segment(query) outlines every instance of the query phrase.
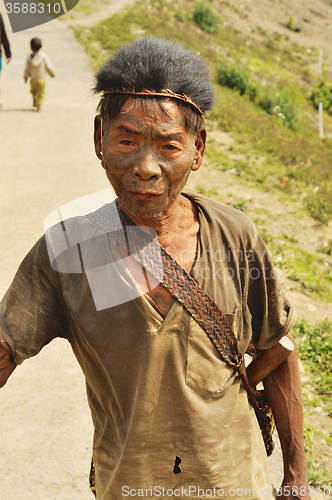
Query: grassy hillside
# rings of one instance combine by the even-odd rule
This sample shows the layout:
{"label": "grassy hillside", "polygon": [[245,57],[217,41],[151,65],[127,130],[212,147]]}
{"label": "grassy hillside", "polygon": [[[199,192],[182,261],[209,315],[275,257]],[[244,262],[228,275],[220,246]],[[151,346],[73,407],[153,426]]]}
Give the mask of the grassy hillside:
{"label": "grassy hillside", "polygon": [[[150,0],[137,3],[135,7],[124,13],[118,14],[92,28],[77,28],[77,37],[86,47],[96,70],[119,46],[144,34],[149,34],[179,41],[188,47],[200,53],[208,63],[217,93],[217,103],[209,118],[216,121],[221,128],[233,132],[243,151],[250,156],[255,155],[266,157],[264,163],[242,166],[239,170],[247,179],[259,183],[265,189],[282,189],[281,180],[287,176],[287,185],[283,192],[297,199],[302,194],[305,207],[323,224],[332,219],[332,171],[330,167],[332,158],[332,140],[319,138],[318,133],[317,113],[309,95],[320,81],[319,75],[313,73],[312,68],[319,58],[316,49],[307,49],[290,42],[287,36],[254,29],[249,37],[228,26],[223,25],[223,2],[218,2],[218,8],[208,1],[202,4],[208,10],[213,8],[216,18],[213,34],[203,31],[193,19],[196,7],[193,1],[173,3],[166,0]],[[325,125],[329,135],[332,130],[332,117],[325,112]],[[226,162],[224,157],[218,158],[215,150],[215,158],[226,168],[233,168],[232,162]],[[226,85],[218,85],[218,74],[223,70],[226,74]],[[245,85],[246,89],[239,85],[239,79]]]}
{"label": "grassy hillside", "polygon": [[[328,111],[324,112],[325,139],[318,136],[317,96],[323,99],[326,110],[330,97],[332,113],[331,73],[325,67],[322,77],[317,73],[318,52],[314,47],[300,46],[285,33],[269,32],[259,28],[248,30],[245,35],[225,22],[225,12],[232,10],[242,19],[246,12],[226,1],[211,2],[207,0],[197,3],[192,1],[144,0],[125,12],[113,16],[90,28],[75,26],[77,39],[85,46],[94,70],[98,68],[118,47],[143,35],[159,36],[176,41],[201,54],[208,64],[216,92],[216,106],[207,118],[207,126],[210,133],[205,170],[191,181],[190,187],[196,191],[245,211],[254,221],[268,245],[276,264],[289,284],[289,288],[326,303],[332,303],[332,236],[331,231],[332,209],[332,118]],[[331,449],[332,424],[322,420],[318,423],[318,408],[331,417],[332,376],[331,372],[332,326],[325,321],[313,327],[301,320],[295,329],[301,358],[307,370],[305,377],[306,427],[305,431],[307,452],[309,460],[309,478],[312,485],[332,485]],[[94,8],[90,0],[81,0],[80,9],[87,12]],[[318,450],[316,445],[323,440],[328,449],[322,454],[322,444]],[[290,30],[297,30],[297,25],[290,19]],[[268,191],[269,199],[263,197]]]}
{"label": "grassy hillside", "polygon": [[[223,25],[223,9],[226,4],[222,2],[215,6],[209,1],[197,4],[191,1],[181,1],[175,4],[165,0],[148,0],[137,4],[128,11],[116,15],[91,28],[76,27],[76,34],[91,58],[93,68],[97,69],[119,46],[144,34],[159,36],[178,41],[201,54],[209,65],[217,96],[216,105],[208,117],[208,127],[230,132],[237,143],[227,151],[210,141],[207,155],[208,161],[221,171],[234,171],[238,181],[261,190],[273,192],[283,199],[300,202],[302,209],[312,215],[320,225],[327,225],[332,218],[332,139],[320,138],[318,133],[317,112],[310,96],[319,80],[318,74],[314,74],[312,69],[317,61],[317,51],[296,45],[289,40],[287,36],[256,29],[246,36],[229,26]],[[286,269],[288,277],[294,281],[303,283],[304,292],[312,297],[332,303],[332,259],[328,258],[332,251],[332,241],[318,241],[317,252],[310,252],[294,239],[281,247],[278,241],[281,235],[271,235],[258,218],[256,223],[273,251],[278,252],[293,251],[296,258],[286,262],[280,258],[280,266]],[[332,117],[325,112],[325,129],[332,137]],[[209,196],[225,201],[216,191]]]}

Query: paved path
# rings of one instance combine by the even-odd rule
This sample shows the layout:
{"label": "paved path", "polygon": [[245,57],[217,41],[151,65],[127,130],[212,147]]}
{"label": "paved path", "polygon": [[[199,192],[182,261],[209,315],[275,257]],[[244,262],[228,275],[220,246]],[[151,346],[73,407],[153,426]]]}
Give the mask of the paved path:
{"label": "paved path", "polygon": [[[71,12],[67,19],[68,24],[74,25],[78,24],[80,26],[88,27],[96,25],[99,22],[112,16],[116,13],[123,10],[132,5],[137,1],[135,0],[109,0],[108,3],[98,3],[97,11],[87,15],[75,11],[75,9]],[[71,19],[71,16],[72,14],[75,19]]]}
{"label": "paved path", "polygon": [[[108,188],[108,184],[98,161],[94,156],[92,140],[92,128],[94,112],[97,102],[90,92],[92,80],[88,59],[67,26],[58,20],[46,25],[17,34],[9,34],[13,53],[12,63],[4,68],[1,82],[3,109],[0,115],[0,229],[1,233],[0,258],[0,297],[5,292],[21,259],[42,233],[44,219],[56,208],[87,194]],[[8,500],[88,500],[93,498],[86,485],[91,453],[92,427],[85,396],[84,380],[69,347],[65,341],[55,340],[37,356],[19,367],[1,392],[0,415],[0,477],[5,478],[1,485],[1,498]],[[56,78],[47,80],[47,97],[41,114],[33,111],[28,85],[24,85],[22,77],[25,59],[29,50],[29,40],[34,36],[41,36],[45,50],[55,66]],[[275,453],[272,466],[274,480],[277,484],[281,474],[280,453]]]}
{"label": "paved path", "polygon": [[[92,76],[88,59],[80,45],[76,42],[70,29],[60,21],[56,20],[40,27],[15,34],[9,34],[13,55],[12,63],[5,65],[1,79],[3,110],[0,114],[0,297],[5,292],[20,261],[43,232],[44,219],[55,209],[86,194],[108,188],[108,183],[93,150],[92,133],[93,119],[97,101],[91,94]],[[26,362],[17,369],[0,395],[0,498],[8,500],[88,500],[93,498],[87,486],[87,476],[91,454],[92,429],[90,416],[86,401],[83,377],[66,341],[56,340],[44,349],[39,356]],[[56,70],[56,78],[47,80],[47,95],[43,111],[39,113],[33,111],[28,87],[22,78],[25,59],[29,51],[29,40],[34,36],[41,36],[45,51],[50,57]]]}

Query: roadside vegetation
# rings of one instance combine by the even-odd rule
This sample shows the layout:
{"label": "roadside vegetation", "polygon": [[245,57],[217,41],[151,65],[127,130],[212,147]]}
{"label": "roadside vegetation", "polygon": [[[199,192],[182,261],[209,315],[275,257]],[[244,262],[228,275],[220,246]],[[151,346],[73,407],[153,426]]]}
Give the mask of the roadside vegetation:
{"label": "roadside vegetation", "polygon": [[300,321],[294,326],[293,333],[297,342],[297,347],[300,358],[306,369],[306,375],[303,381],[303,390],[306,412],[304,431],[308,464],[308,476],[311,484],[316,487],[320,486],[332,490],[332,470],[323,465],[320,459],[315,459],[315,452],[319,446],[324,446],[329,454],[329,459],[331,464],[332,430],[322,425],[318,415],[324,413],[332,417],[332,323],[323,321],[314,327],[305,321]]}
{"label": "roadside vegetation", "polygon": [[[273,230],[276,217],[270,207],[257,207],[249,197],[237,197],[222,190],[223,175],[232,173],[235,182],[245,188],[270,193],[288,205],[288,218],[296,219],[305,216],[320,228],[322,233],[332,224],[332,74],[326,70],[322,76],[316,72],[318,53],[315,47],[308,48],[292,43],[287,35],[253,29],[250,36],[245,36],[224,22],[225,9],[230,9],[241,17],[245,16],[243,10],[226,1],[154,0],[143,0],[128,10],[114,16],[91,28],[75,26],[76,38],[83,44],[95,71],[120,46],[143,35],[158,36],[180,42],[202,55],[209,66],[216,93],[216,106],[206,119],[209,130],[219,130],[231,136],[232,142],[228,145],[209,139],[207,151],[208,167],[221,181],[210,181],[208,168],[203,180],[193,186],[195,191],[244,211],[252,218],[271,251],[276,266],[284,272],[296,290],[315,299],[332,304],[332,240],[321,238],[311,247],[285,224]],[[306,409],[305,436],[308,459],[310,484],[316,487],[332,486],[332,425],[327,429],[316,423],[318,416],[327,415],[332,419],[332,325],[324,321],[315,326],[300,320],[295,329],[299,354],[305,369],[303,389]],[[317,110],[320,101],[324,104],[325,139],[319,138]],[[303,29],[294,18],[289,18],[288,29],[295,32]],[[325,462],[319,458],[318,442],[327,447]],[[93,9],[91,0],[81,0],[79,9]]]}
{"label": "roadside vegetation", "polygon": [[[287,195],[297,200],[305,191],[303,204],[320,223],[325,224],[332,219],[332,140],[319,138],[316,107],[322,94],[326,102],[325,123],[327,134],[332,134],[332,119],[329,113],[332,97],[329,81],[331,75],[327,73],[322,83],[318,75],[311,71],[318,58],[316,48],[308,49],[292,44],[286,35],[266,32],[260,29],[253,30],[251,38],[246,37],[229,26],[223,26],[222,18],[223,2],[214,3],[204,0],[196,4],[190,1],[184,1],[174,4],[166,0],[149,0],[137,3],[135,7],[104,21],[92,28],[76,27],[76,35],[91,58],[93,68],[96,69],[121,45],[145,34],[159,36],[178,41],[201,54],[209,64],[217,95],[216,105],[210,117],[218,122],[219,127],[233,133],[248,155],[264,155],[266,159],[263,169],[250,168],[245,174],[261,184],[264,189],[272,184],[279,186],[284,175],[288,177]],[[324,202],[311,203],[315,194]]]}

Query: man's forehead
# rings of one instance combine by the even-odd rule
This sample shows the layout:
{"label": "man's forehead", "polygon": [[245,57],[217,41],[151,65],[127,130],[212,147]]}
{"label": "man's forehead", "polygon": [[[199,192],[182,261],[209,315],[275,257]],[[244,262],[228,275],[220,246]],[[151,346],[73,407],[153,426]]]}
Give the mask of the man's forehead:
{"label": "man's forehead", "polygon": [[129,97],[125,102],[120,110],[119,114],[115,118],[110,117],[109,121],[118,122],[123,120],[127,120],[134,123],[136,122],[155,123],[155,122],[169,124],[173,123],[181,125],[185,125],[185,116],[184,112],[175,100],[170,98],[159,100],[159,102],[155,99],[149,97],[144,99]]}
{"label": "man's forehead", "polygon": [[153,112],[157,114],[174,114],[175,111],[179,115],[184,116],[183,109],[179,105],[176,99],[168,97],[162,98],[157,98],[153,96],[138,97],[129,96],[123,105],[120,112],[127,112],[136,109],[140,110],[150,116]]}

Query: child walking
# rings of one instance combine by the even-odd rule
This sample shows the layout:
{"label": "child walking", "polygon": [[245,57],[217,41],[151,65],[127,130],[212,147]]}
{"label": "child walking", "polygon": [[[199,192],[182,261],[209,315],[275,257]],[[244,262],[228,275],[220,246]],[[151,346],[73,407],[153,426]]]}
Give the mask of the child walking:
{"label": "child walking", "polygon": [[33,99],[33,105],[37,111],[41,111],[41,106],[45,97],[46,75],[47,71],[51,77],[55,76],[53,68],[47,55],[41,50],[42,44],[41,40],[38,38],[33,38],[30,43],[32,53],[28,57],[26,63],[24,74],[25,84],[30,76],[30,89]]}

